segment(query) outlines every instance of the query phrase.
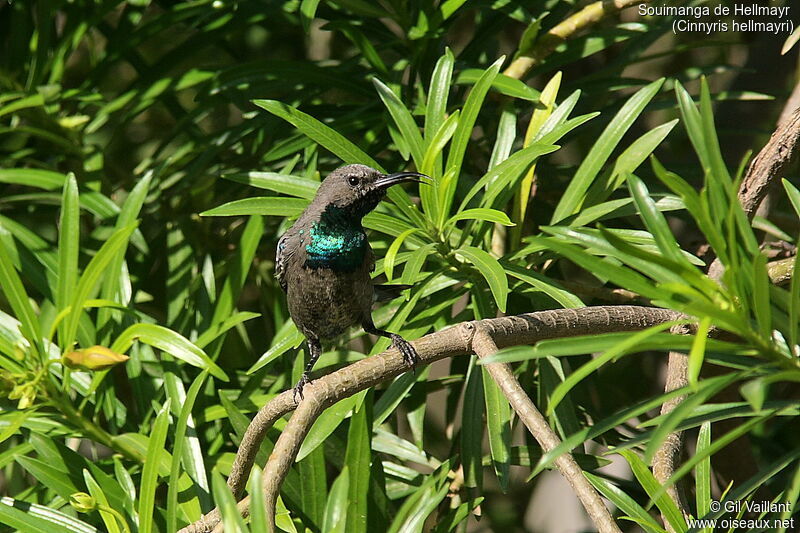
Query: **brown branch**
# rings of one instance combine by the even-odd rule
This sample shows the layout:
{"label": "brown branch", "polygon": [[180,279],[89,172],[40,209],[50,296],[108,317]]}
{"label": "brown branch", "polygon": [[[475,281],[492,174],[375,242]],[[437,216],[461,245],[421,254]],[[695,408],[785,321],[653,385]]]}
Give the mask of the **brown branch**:
{"label": "brown branch", "polygon": [[[532,344],[541,340],[610,332],[635,331],[680,318],[678,313],[658,308],[631,306],[601,306],[576,309],[561,309],[490,319],[469,323],[473,327],[484,328],[498,347]],[[266,465],[264,476],[268,500],[276,501],[278,490],[295,459],[301,441],[319,411],[328,406],[407,371],[407,367],[395,349],[391,349],[314,380],[304,390],[305,398],[283,431]],[[229,484],[239,495],[247,479],[256,453],[267,431],[278,418],[296,407],[291,398],[291,392],[285,392],[269,401],[258,413],[248,429],[237,454]],[[413,342],[420,358],[420,364],[429,364],[440,359],[472,353],[472,330],[463,323],[425,336]],[[196,522],[182,529],[180,533],[194,533],[211,531],[220,521],[219,510],[215,509]],[[238,505],[240,512],[247,514],[249,500],[245,497]]]}
{"label": "brown branch", "polygon": [[[541,446],[543,453],[549,452],[561,444],[561,441],[521,386],[513,374],[510,366],[502,363],[491,363],[484,366],[530,432]],[[563,453],[554,460],[556,466],[572,487],[588,514],[600,533],[622,533],[598,493],[584,475],[582,470],[570,453]],[[466,323],[465,327],[475,330],[471,345],[480,359],[497,353],[498,347],[486,328]]]}
{"label": "brown branch", "polygon": [[771,282],[777,285],[781,285],[790,281],[793,273],[796,256],[786,258],[773,261],[767,264],[767,271]]}
{"label": "brown branch", "polygon": [[[671,478],[680,459],[683,446],[684,431],[674,431],[668,435],[656,451],[653,457],[652,469],[654,477],[663,485]],[[665,393],[685,387],[688,383],[688,356],[682,352],[669,352],[667,376],[664,389]],[[672,483],[667,489],[667,493],[684,515],[688,516],[687,508],[677,485]],[[661,414],[666,415],[678,407],[687,396],[682,395],[668,400],[661,406]],[[680,325],[672,327],[671,334],[685,334],[689,332],[687,326]],[[665,526],[670,533],[674,531],[663,512],[662,519]]]}
{"label": "brown branch", "polygon": [[795,108],[784,122],[778,126],[765,146],[753,160],[739,189],[739,198],[743,208],[751,219],[755,211],[768,190],[772,182],[786,174],[792,164],[796,161],[800,147],[800,108]]}
{"label": "brown branch", "polygon": [[[739,200],[748,217],[752,218],[773,182],[787,173],[790,167],[797,159],[800,152],[800,108],[795,108],[786,120],[781,123],[773,133],[770,139],[751,163],[739,189]],[[721,279],[725,267],[717,257],[709,268],[709,276],[715,279]]]}
{"label": "brown branch", "polygon": [[779,128],[784,125],[792,118],[792,114],[800,107],[800,81],[795,86],[786,103],[780,115],[777,123]]}
{"label": "brown branch", "polygon": [[581,31],[595,24],[610,14],[614,14],[626,8],[643,3],[648,3],[653,0],[603,0],[592,3],[570,16],[552,28],[542,36],[527,50],[521,50],[519,55],[504,72],[505,75],[518,79],[524,78],[530,70],[548,56],[561,44],[574,36]]}

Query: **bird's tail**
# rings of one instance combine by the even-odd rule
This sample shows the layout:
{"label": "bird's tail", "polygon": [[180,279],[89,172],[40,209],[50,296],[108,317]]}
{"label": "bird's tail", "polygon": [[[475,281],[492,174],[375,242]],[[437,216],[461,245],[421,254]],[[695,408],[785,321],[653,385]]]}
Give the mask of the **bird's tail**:
{"label": "bird's tail", "polygon": [[401,292],[405,290],[410,289],[413,285],[401,284],[377,284],[373,286],[374,292],[374,301],[378,302],[390,300],[400,296]]}

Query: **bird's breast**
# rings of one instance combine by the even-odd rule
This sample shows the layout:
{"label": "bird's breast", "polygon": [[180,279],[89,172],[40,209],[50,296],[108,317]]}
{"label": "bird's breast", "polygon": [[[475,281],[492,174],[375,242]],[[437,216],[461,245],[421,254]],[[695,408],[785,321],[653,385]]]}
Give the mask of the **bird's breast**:
{"label": "bird's breast", "polygon": [[314,269],[321,268],[331,269],[338,272],[351,272],[363,266],[368,244],[363,230],[359,227],[337,227],[321,222],[317,222],[311,226],[305,250],[306,254],[305,267]]}

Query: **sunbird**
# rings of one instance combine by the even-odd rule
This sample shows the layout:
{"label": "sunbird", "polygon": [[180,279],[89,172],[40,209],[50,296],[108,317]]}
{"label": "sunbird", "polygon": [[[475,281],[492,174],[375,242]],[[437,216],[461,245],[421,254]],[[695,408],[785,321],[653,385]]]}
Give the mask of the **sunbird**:
{"label": "sunbird", "polygon": [[398,334],[379,329],[374,325],[371,311],[374,302],[386,296],[395,296],[411,286],[374,284],[370,274],[375,266],[374,255],[362,225],[362,218],[377,206],[391,186],[406,182],[422,182],[429,177],[416,172],[400,172],[387,175],[365,165],[353,164],[334,169],[321,183],[315,197],[299,218],[279,239],[276,253],[275,274],[286,295],[290,316],[307,341],[310,358],[299,381],[294,388],[294,398],[303,398],[303,388],[309,381],[309,374],[321,354],[323,341],[334,339],[352,326],[360,325],[366,333],[388,338],[409,366],[415,365],[420,358],[413,346]]}

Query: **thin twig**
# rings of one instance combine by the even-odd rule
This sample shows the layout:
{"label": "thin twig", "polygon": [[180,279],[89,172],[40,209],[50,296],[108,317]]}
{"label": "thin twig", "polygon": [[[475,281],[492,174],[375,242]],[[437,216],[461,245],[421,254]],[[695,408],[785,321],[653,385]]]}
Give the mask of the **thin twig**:
{"label": "thin twig", "polygon": [[[467,324],[485,329],[499,347],[532,344],[541,340],[609,332],[636,331],[681,317],[677,312],[657,308],[633,306],[602,306],[577,309],[560,309],[484,320]],[[374,356],[366,358],[315,380],[304,388],[304,399],[284,430],[267,462],[264,478],[269,478],[268,500],[276,500],[279,488],[294,461],[303,437],[321,409],[407,371],[407,367],[396,350],[391,349]],[[296,407],[290,397],[292,392],[286,392],[270,400],[257,414],[240,445],[228,485],[240,493],[248,477],[257,451],[267,431],[278,418]],[[420,364],[429,364],[440,359],[472,353],[472,331],[463,323],[415,340],[413,344],[420,358]],[[211,531],[220,521],[219,511],[215,509],[200,520],[182,529],[180,533],[194,533]],[[249,501],[246,497],[239,502],[238,508],[243,514],[247,513]]]}
{"label": "thin twig", "polygon": [[518,79],[524,78],[530,70],[548,56],[562,43],[573,37],[581,31],[595,24],[607,16],[618,12],[626,8],[643,3],[648,3],[653,0],[604,0],[591,3],[576,13],[570,16],[555,26],[534,42],[529,49],[520,51],[520,55],[514,60],[504,72],[505,75]]}
{"label": "thin twig", "polygon": [[[540,445],[544,454],[559,446],[561,441],[520,385],[509,365],[501,363],[491,363],[484,366],[525,425]],[[555,465],[572,487],[588,514],[600,533],[622,533],[604,504],[599,494],[584,475],[582,470],[570,453],[563,453],[555,459]],[[476,326],[471,344],[478,358],[484,358],[497,353],[498,347],[485,327]],[[467,323],[467,327],[474,326]]]}

